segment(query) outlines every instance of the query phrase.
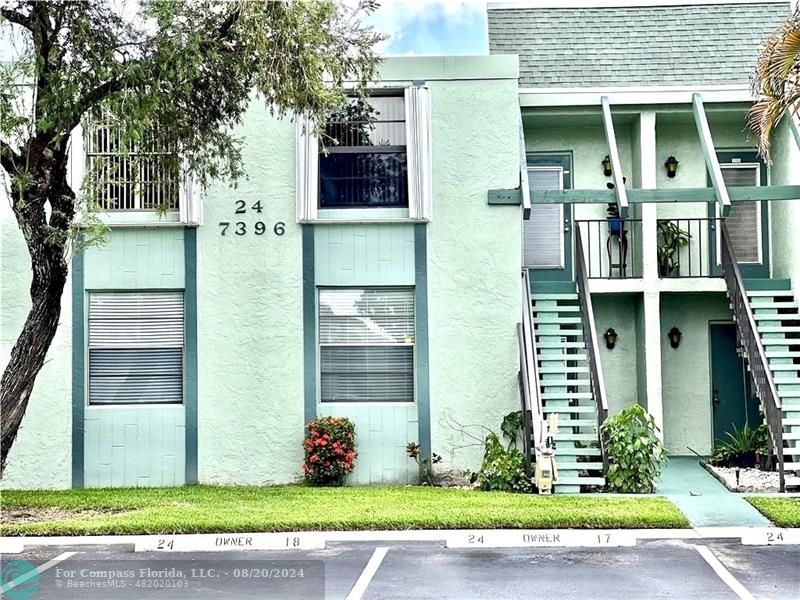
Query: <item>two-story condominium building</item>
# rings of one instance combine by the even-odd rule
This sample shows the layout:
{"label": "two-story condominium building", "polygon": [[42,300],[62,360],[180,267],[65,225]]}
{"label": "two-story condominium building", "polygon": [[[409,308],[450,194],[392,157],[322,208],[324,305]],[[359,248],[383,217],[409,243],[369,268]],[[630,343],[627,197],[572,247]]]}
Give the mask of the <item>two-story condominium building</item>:
{"label": "two-story condominium building", "polygon": [[[644,0],[635,6],[570,7],[569,3],[489,4],[490,56],[389,58],[369,102],[331,116],[323,143],[302,123],[276,119],[254,102],[239,128],[248,178],[233,190],[222,181],[202,190],[158,166],[158,149],[141,149],[141,156],[117,155],[114,124],[92,124],[75,133],[71,180],[77,189],[87,168],[104,174],[98,195],[111,231],[106,244],[75,255],[59,330],[9,459],[3,487],[77,487],[288,482],[301,478],[303,424],[320,415],[344,415],[355,421],[359,456],[350,484],[415,482],[420,471],[404,450],[410,441],[443,458],[436,471],[457,473],[480,466],[481,449],[473,437],[498,428],[504,414],[524,408],[527,442],[550,414],[559,414],[557,492],[587,491],[604,485],[604,458],[597,425],[629,404],[640,403],[656,418],[669,453],[709,455],[717,438],[746,424],[768,423],[778,469],[790,480],[800,469],[800,319],[794,290],[800,274],[800,130],[786,119],[776,132],[769,164],[758,156],[745,128],[753,100],[749,82],[760,42],[789,13],[789,2],[741,2],[663,7]],[[24,242],[4,204],[2,227],[2,352],[7,356],[25,317],[28,280]]]}

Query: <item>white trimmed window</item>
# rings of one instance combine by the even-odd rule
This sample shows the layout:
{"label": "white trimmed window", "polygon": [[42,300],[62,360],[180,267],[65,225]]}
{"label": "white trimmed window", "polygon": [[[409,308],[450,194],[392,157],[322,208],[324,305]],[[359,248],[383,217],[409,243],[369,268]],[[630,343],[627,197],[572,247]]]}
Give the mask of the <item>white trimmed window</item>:
{"label": "white trimmed window", "polygon": [[178,210],[181,192],[180,169],[175,149],[154,132],[138,143],[125,143],[120,126],[110,121],[102,123],[95,123],[88,128],[85,142],[87,171],[93,179],[96,200],[100,208],[107,212],[122,211],[128,212],[135,211],[165,212]]}
{"label": "white trimmed window", "polygon": [[150,404],[175,404],[183,402],[184,308],[184,292],[106,292],[89,294],[88,332],[89,370],[89,405]]}
{"label": "white trimmed window", "polygon": [[378,90],[366,100],[353,98],[348,105],[332,114],[320,140],[308,118],[298,119],[296,176],[297,190],[297,222],[315,221],[323,216],[319,211],[349,209],[407,209],[408,219],[428,221],[431,217],[432,180],[431,175],[431,102],[429,88],[422,86],[413,86],[394,94]]}
{"label": "white trimmed window", "polygon": [[320,288],[319,293],[320,396],[321,402],[412,402],[414,398],[414,355],[415,325],[413,288]]}

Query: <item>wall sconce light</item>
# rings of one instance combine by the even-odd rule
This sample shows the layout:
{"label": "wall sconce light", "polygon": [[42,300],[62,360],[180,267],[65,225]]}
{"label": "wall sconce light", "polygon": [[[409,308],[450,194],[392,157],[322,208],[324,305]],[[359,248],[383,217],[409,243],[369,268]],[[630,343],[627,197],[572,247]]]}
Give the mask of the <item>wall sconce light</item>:
{"label": "wall sconce light", "polygon": [[678,165],[679,165],[679,161],[673,156],[669,156],[667,160],[664,164],[667,171],[667,176],[670,178],[674,178],[676,174]]}
{"label": "wall sconce light", "polygon": [[612,166],[609,154],[602,161],[603,171],[605,176],[608,177],[612,175]]}
{"label": "wall sconce light", "polygon": [[670,341],[670,344],[673,349],[675,349],[679,347],[682,335],[682,333],[677,327],[673,326],[667,335]]}
{"label": "wall sconce light", "polygon": [[616,332],[613,328],[609,328],[604,334],[604,338],[606,342],[606,347],[611,351],[615,346],[618,338],[618,334]]}

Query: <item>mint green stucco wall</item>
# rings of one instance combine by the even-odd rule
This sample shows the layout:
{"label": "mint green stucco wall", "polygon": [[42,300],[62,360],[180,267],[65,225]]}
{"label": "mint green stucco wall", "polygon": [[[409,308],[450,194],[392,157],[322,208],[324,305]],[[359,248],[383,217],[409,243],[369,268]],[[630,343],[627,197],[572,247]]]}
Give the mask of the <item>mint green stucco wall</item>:
{"label": "mint green stucco wall", "polygon": [[[687,294],[670,293],[661,295],[661,311],[663,336],[661,340],[664,424],[664,443],[668,452],[679,455],[693,454],[689,449],[708,456],[712,449],[710,385],[709,322],[714,321],[731,322],[732,316],[726,295],[722,293],[699,293]],[[683,332],[679,348],[672,349],[665,333],[674,326]]]}
{"label": "mint green stucco wall", "polygon": [[[83,483],[85,487],[155,486],[182,485],[185,481],[185,406],[92,406],[87,404],[84,413],[84,472]],[[118,228],[111,231],[105,245],[88,249],[84,256],[84,284],[87,294],[94,290],[140,290],[185,289],[184,227],[180,227]]]}
{"label": "mint green stucco wall", "polygon": [[[317,287],[334,286],[358,287],[363,286],[414,286],[415,280],[414,224],[384,224],[314,225],[314,251],[315,283]],[[348,478],[348,484],[383,484],[416,482],[418,478],[418,467],[405,453],[406,444],[419,439],[417,403],[323,403],[317,402],[317,415],[344,416],[354,421],[359,454],[354,471]]]}
{"label": "mint green stucco wall", "polygon": [[[198,230],[198,466],[200,483],[258,484],[289,481],[301,476],[303,421],[303,391],[302,258],[301,227],[295,223],[295,124],[271,117],[259,99],[253,101],[236,133],[244,138],[243,159],[248,176],[235,190],[220,182],[211,186],[204,200],[204,223]],[[246,223],[247,233],[237,237],[234,225],[221,237],[220,221]],[[248,211],[243,215],[234,214],[237,200],[244,200]],[[272,230],[276,222],[285,222],[285,234],[277,237]],[[266,233],[260,236],[253,233],[257,221],[266,223]],[[259,215],[250,208],[259,200],[264,210]]]}
{"label": "mint green stucco wall", "polygon": [[[636,317],[637,304],[641,304],[641,295],[631,294],[594,294],[592,298],[597,334],[599,337],[600,355],[609,409],[609,416],[614,415],[627,406],[638,402],[639,393],[638,386],[638,350],[644,341],[637,336]],[[607,328],[613,328],[618,335],[618,340],[613,350],[607,348],[602,337]]]}
{"label": "mint green stucco wall", "polygon": [[482,454],[478,446],[461,447],[474,442],[460,434],[454,422],[471,427],[472,434],[485,435],[479,424],[498,431],[502,416],[518,408],[516,323],[520,318],[521,213],[518,206],[487,206],[487,190],[519,186],[519,144],[517,90],[517,79],[486,81],[430,81],[433,101],[433,219],[428,228],[428,288],[429,306],[431,421],[432,451],[444,456],[438,470],[478,468]]}
{"label": "mint green stucco wall", "polygon": [[[71,485],[72,374],[71,369],[71,303],[70,298],[71,280],[67,280],[59,326],[43,367],[39,374],[16,440],[10,452],[6,471],[0,483],[3,488],[65,488]],[[4,183],[0,177],[0,262],[2,269],[0,276],[0,362],[4,370],[12,348],[21,330],[30,307],[29,288],[31,279],[29,255],[5,194]]]}

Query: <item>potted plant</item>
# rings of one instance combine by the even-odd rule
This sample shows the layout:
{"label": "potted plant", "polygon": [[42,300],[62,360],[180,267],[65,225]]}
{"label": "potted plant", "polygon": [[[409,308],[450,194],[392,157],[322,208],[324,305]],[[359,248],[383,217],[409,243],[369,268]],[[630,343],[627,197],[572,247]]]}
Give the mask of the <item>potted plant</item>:
{"label": "potted plant", "polygon": [[615,203],[609,203],[607,207],[607,218],[610,235],[618,237],[622,235],[624,227],[624,220],[619,213],[619,206]]}
{"label": "potted plant", "polygon": [[747,425],[743,426],[741,430],[733,426],[733,432],[727,432],[725,440],[718,442],[714,449],[712,463],[721,466],[741,468],[752,468],[757,465],[759,456],[766,456],[768,452],[767,431],[763,424],[756,428],[752,428]]}
{"label": "potted plant", "polygon": [[660,277],[671,277],[678,273],[679,269],[678,255],[681,248],[686,246],[691,238],[689,232],[683,230],[675,223],[671,221],[660,221],[658,224],[658,241],[657,255],[659,264]]}

